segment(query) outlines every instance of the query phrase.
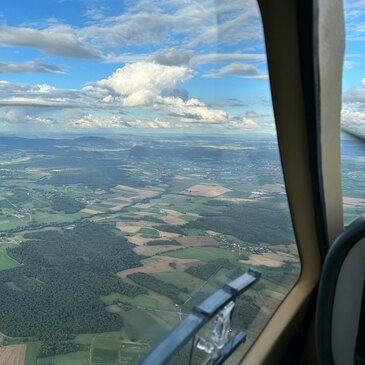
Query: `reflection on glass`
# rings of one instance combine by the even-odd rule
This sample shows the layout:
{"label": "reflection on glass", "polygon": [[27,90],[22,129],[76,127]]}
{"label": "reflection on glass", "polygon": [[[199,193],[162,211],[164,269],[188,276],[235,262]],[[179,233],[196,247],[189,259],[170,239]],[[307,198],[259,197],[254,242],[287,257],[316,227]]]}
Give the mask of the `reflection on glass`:
{"label": "reflection on glass", "polygon": [[342,117],[342,158],[343,192],[344,216],[345,224],[348,224],[365,212],[365,175],[364,171],[365,135],[365,86],[363,54],[364,44],[364,29],[361,25],[365,22],[365,15],[360,3],[350,0],[344,2],[345,12],[346,36],[346,47],[343,78],[343,94]]}
{"label": "reflection on glass", "polygon": [[[288,208],[275,133],[261,23],[256,1],[237,0],[228,2],[204,1],[70,1],[34,2],[15,0],[2,3],[0,29],[1,62],[0,70],[0,364],[17,357],[27,365],[135,364],[199,303],[223,285],[253,266],[263,274],[261,280],[237,301],[230,325],[234,331],[245,330],[248,334],[246,345],[231,358],[235,364],[247,350],[297,280],[300,266]],[[226,335],[227,317],[223,314],[216,324],[216,346]],[[177,359],[184,365],[186,352],[182,351]]]}

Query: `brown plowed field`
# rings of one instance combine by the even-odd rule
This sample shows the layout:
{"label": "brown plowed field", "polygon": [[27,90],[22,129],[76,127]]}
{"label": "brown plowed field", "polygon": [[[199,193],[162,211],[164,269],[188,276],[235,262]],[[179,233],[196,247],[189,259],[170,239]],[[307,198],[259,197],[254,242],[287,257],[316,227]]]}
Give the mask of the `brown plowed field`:
{"label": "brown plowed field", "polygon": [[184,237],[179,237],[173,238],[184,247],[207,246],[216,246],[219,244],[218,243],[215,239],[211,237],[201,236],[188,236]]}
{"label": "brown plowed field", "polygon": [[10,345],[12,346],[8,346],[0,348],[0,365],[24,365],[26,350],[26,345]]}
{"label": "brown plowed field", "polygon": [[224,187],[218,184],[198,184],[190,187],[186,189],[181,193],[188,195],[194,196],[215,197],[219,196],[227,192],[230,192],[231,190]]}

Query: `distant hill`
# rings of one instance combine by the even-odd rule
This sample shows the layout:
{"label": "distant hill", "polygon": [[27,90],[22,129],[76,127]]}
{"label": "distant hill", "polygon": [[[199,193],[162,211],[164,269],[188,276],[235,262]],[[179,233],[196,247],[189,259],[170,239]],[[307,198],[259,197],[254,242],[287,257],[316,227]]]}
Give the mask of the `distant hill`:
{"label": "distant hill", "polygon": [[121,147],[121,145],[118,141],[111,139],[106,138],[104,137],[90,136],[86,136],[84,137],[80,137],[73,140],[72,141],[73,144],[78,146],[96,148],[96,147],[101,148],[116,148]]}
{"label": "distant hill", "polygon": [[121,147],[121,144],[116,140],[103,137],[90,136],[87,136],[74,139],[62,139],[40,138],[9,137],[0,137],[0,149],[24,149],[39,150],[41,149],[59,146],[78,147],[101,148],[116,148]]}

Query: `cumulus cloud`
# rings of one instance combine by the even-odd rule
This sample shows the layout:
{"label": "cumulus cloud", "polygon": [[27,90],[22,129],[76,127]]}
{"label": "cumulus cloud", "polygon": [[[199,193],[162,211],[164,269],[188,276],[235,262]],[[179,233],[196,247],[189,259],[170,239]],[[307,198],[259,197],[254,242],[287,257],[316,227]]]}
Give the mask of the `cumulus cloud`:
{"label": "cumulus cloud", "polygon": [[255,0],[238,0],[230,1],[229,5],[222,2],[213,2],[209,0],[197,1],[157,1],[140,0],[132,2],[123,14],[110,17],[100,17],[100,13],[96,13],[99,19],[91,24],[80,29],[78,33],[82,38],[100,47],[107,45],[110,48],[114,48],[138,45],[154,45],[163,43],[173,48],[176,43],[176,36],[186,48],[195,47],[200,44],[214,44],[218,39],[220,43],[228,43],[233,44],[245,40],[251,43],[255,40],[262,37],[261,25],[257,21],[260,15]]}
{"label": "cumulus cloud", "polygon": [[189,99],[185,101],[179,98],[169,97],[164,99],[164,105],[170,116],[178,117],[181,122],[193,123],[197,122],[207,124],[225,124],[228,120],[228,115],[224,110],[211,109],[202,102],[195,98]]}
{"label": "cumulus cloud", "polygon": [[[195,55],[191,50],[172,48],[162,49],[149,56],[142,56],[146,60],[152,61],[161,64],[175,66],[189,66],[193,67],[201,65],[234,61],[261,61],[265,60],[265,54],[243,53],[208,53]],[[124,55],[124,60],[128,61],[128,55]]]}
{"label": "cumulus cloud", "polygon": [[221,100],[210,103],[209,104],[210,107],[230,107],[228,108],[237,107],[244,107],[249,105],[236,98],[227,98],[222,100]]}
{"label": "cumulus cloud", "polygon": [[101,118],[95,117],[90,113],[81,117],[75,118],[71,118],[67,123],[67,125],[77,129],[115,129],[126,128],[149,129],[160,129],[171,128],[171,122],[161,120],[157,118],[153,120],[144,120],[140,119],[132,120],[127,120],[119,116],[113,116],[105,118]]}
{"label": "cumulus cloud", "polygon": [[225,66],[214,72],[202,75],[205,77],[215,78],[219,78],[227,76],[235,76],[243,78],[268,79],[268,76],[260,71],[256,66],[248,64],[236,63],[232,63]]}
{"label": "cumulus cloud", "polygon": [[190,68],[183,66],[172,66],[162,65],[152,62],[138,62],[133,64],[129,64],[116,70],[110,77],[87,86],[86,89],[93,92],[100,92],[108,90],[111,95],[105,96],[103,100],[109,101],[118,102],[125,107],[131,107],[142,106],[167,111],[170,117],[179,118],[179,121],[189,123],[195,122],[209,124],[218,124],[228,122],[228,116],[226,112],[222,110],[211,109],[206,104],[195,98],[189,98],[186,90],[179,90],[175,88],[179,85],[191,79],[193,72]]}
{"label": "cumulus cloud", "polygon": [[0,99],[0,106],[23,106],[44,107],[70,108],[77,106],[75,104],[64,99],[52,99],[32,98],[15,97],[11,98]]}
{"label": "cumulus cloud", "polygon": [[18,46],[34,48],[48,54],[76,58],[85,58],[89,59],[96,58],[100,58],[99,52],[85,43],[75,34],[70,27],[64,26],[56,26],[51,28],[39,30],[30,28],[15,27],[4,25],[0,27],[0,44],[10,46]]}
{"label": "cumulus cloud", "polygon": [[[153,62],[137,62],[118,69],[109,77],[89,84],[80,90],[58,89],[46,84],[32,85],[0,81],[0,107],[6,108],[7,120],[20,118],[11,108],[27,108],[28,119],[23,116],[22,120],[32,120],[36,123],[41,124],[52,123],[44,118],[41,110],[49,108],[53,111],[47,116],[52,119],[57,110],[70,109],[68,113],[75,109],[79,115],[65,118],[66,114],[62,110],[63,120],[69,128],[84,129],[147,128],[151,129],[166,128],[190,128],[208,126],[215,128],[223,128],[256,129],[260,127],[254,120],[256,115],[249,113],[243,118],[233,118],[224,110],[213,107],[196,98],[191,98],[186,90],[177,88],[193,77],[193,70],[186,66],[171,66],[163,65]],[[151,117],[147,120],[139,117],[136,110],[150,113]],[[113,115],[106,117],[94,116],[91,112],[96,110],[98,114],[105,113]],[[226,101],[233,105],[243,105],[239,100],[231,99]]]}
{"label": "cumulus cloud", "polygon": [[193,52],[190,50],[186,50],[171,48],[169,49],[160,50],[149,56],[149,60],[153,61],[159,64],[170,66],[188,66],[193,56]]}
{"label": "cumulus cloud", "polygon": [[163,102],[163,96],[174,90],[178,84],[183,83],[191,79],[193,74],[192,70],[186,67],[178,66],[168,66],[156,64],[152,62],[138,62],[133,64],[129,64],[116,70],[109,78],[101,80],[89,86],[109,90],[117,95],[121,96],[120,101],[123,106],[142,106],[151,105],[156,102]]}
{"label": "cumulus cloud", "polygon": [[121,128],[125,126],[123,119],[114,116],[110,118],[97,118],[93,117],[93,115],[89,113],[81,117],[71,118],[67,123],[67,125],[77,129],[89,129],[112,128]]}
{"label": "cumulus cloud", "polygon": [[57,123],[56,119],[52,118],[47,115],[33,115],[34,108],[15,106],[17,107],[9,107],[5,109],[1,119],[2,119],[2,123],[0,123],[0,126],[3,125],[11,126],[17,128],[25,128],[29,126],[30,128],[35,127],[39,128],[48,127],[54,127]]}
{"label": "cumulus cloud", "polygon": [[103,60],[108,63],[117,63],[148,62],[150,61],[166,65],[187,66],[194,67],[208,64],[221,63],[235,61],[252,61],[261,62],[266,59],[266,55],[263,53],[207,53],[194,55],[193,51],[188,49],[169,48],[165,49],[161,49],[151,54],[136,54],[128,53],[118,54],[108,53]]}
{"label": "cumulus cloud", "polygon": [[342,118],[342,122],[344,126],[352,126],[356,125],[363,126],[365,129],[365,111],[354,110],[348,109],[343,109],[341,114]]}
{"label": "cumulus cloud", "polygon": [[41,108],[45,107],[49,107],[62,109],[67,108],[77,108],[98,106],[102,108],[103,102],[84,91],[69,89],[58,89],[52,86],[45,84],[39,84],[33,85],[22,83],[17,83],[5,81],[0,81],[0,107],[13,106],[22,106],[37,107]]}
{"label": "cumulus cloud", "polygon": [[44,63],[40,61],[31,61],[20,63],[15,63],[3,61],[0,61],[0,73],[40,73],[59,74],[63,74],[66,72],[61,68],[54,64],[50,64]]}
{"label": "cumulus cloud", "polygon": [[350,131],[361,135],[365,135],[365,110],[363,109],[349,109],[345,107],[342,111],[341,116],[341,125],[344,130]]}
{"label": "cumulus cloud", "polygon": [[229,128],[241,129],[254,130],[261,129],[261,126],[251,118],[244,117],[242,118],[234,117],[229,119]]}
{"label": "cumulus cloud", "polygon": [[[96,58],[105,57],[106,61],[113,62],[145,60],[171,66],[188,65],[195,65],[214,62],[227,61],[237,61],[249,59],[262,59],[263,54],[221,55],[208,54],[193,56],[191,51],[198,45],[214,45],[218,40],[220,44],[236,44],[246,40],[247,45],[253,46],[257,40],[262,38],[261,24],[257,21],[260,14],[255,0],[234,0],[226,4],[222,2],[214,2],[210,0],[194,1],[161,1],[137,0],[130,1],[121,14],[107,17],[107,8],[95,3],[89,4],[85,14],[87,22],[78,27],[63,24],[60,20],[52,18],[45,21],[28,23],[28,26],[10,26],[5,24],[0,26],[0,45],[35,48],[47,54],[78,58]],[[142,59],[134,54],[127,54],[117,55],[121,50],[126,51],[129,47],[150,45],[154,47],[163,43],[166,49],[155,52],[154,56],[146,55]],[[176,49],[177,39],[182,49]]]}
{"label": "cumulus cloud", "polygon": [[191,58],[191,66],[196,66],[204,64],[217,63],[233,61],[251,60],[256,61],[260,61],[265,60],[266,57],[265,54],[237,53],[207,53],[209,54],[197,55]]}
{"label": "cumulus cloud", "polygon": [[358,88],[354,88],[350,89],[345,92],[344,93],[343,98],[344,102],[352,104],[355,103],[364,104],[365,106],[365,79],[364,77],[361,81],[361,86],[363,87]]}

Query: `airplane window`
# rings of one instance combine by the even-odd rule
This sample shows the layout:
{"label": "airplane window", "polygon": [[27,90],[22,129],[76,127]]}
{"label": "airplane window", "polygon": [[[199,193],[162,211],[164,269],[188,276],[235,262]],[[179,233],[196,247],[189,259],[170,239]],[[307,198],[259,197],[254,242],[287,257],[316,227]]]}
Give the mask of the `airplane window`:
{"label": "airplane window", "polygon": [[365,169],[364,171],[365,141],[365,77],[363,57],[364,39],[364,28],[365,16],[363,10],[363,5],[356,1],[346,0],[345,5],[346,43],[346,49],[344,66],[343,89],[342,122],[342,162],[343,184],[343,199],[345,219],[347,225],[365,211]]}
{"label": "airplane window", "polygon": [[[0,364],[27,365],[130,365],[138,363],[171,329],[207,297],[251,268],[262,274],[260,280],[237,300],[230,327],[247,331],[247,342],[231,357],[232,364],[239,361],[298,279],[300,267],[281,168],[271,101],[261,20],[254,0],[214,1],[175,0],[99,1],[70,0],[40,1],[14,0],[1,3],[0,27]],[[365,201],[356,182],[361,180],[362,171],[351,167],[362,162],[360,155],[352,152],[359,142],[346,138],[345,181],[349,183],[347,194],[354,209]],[[361,60],[354,49],[349,56],[349,72],[356,73]],[[348,98],[358,103],[359,94],[348,86]],[[361,115],[361,111],[349,110],[348,115]],[[186,364],[186,358],[180,358],[180,364]]]}

